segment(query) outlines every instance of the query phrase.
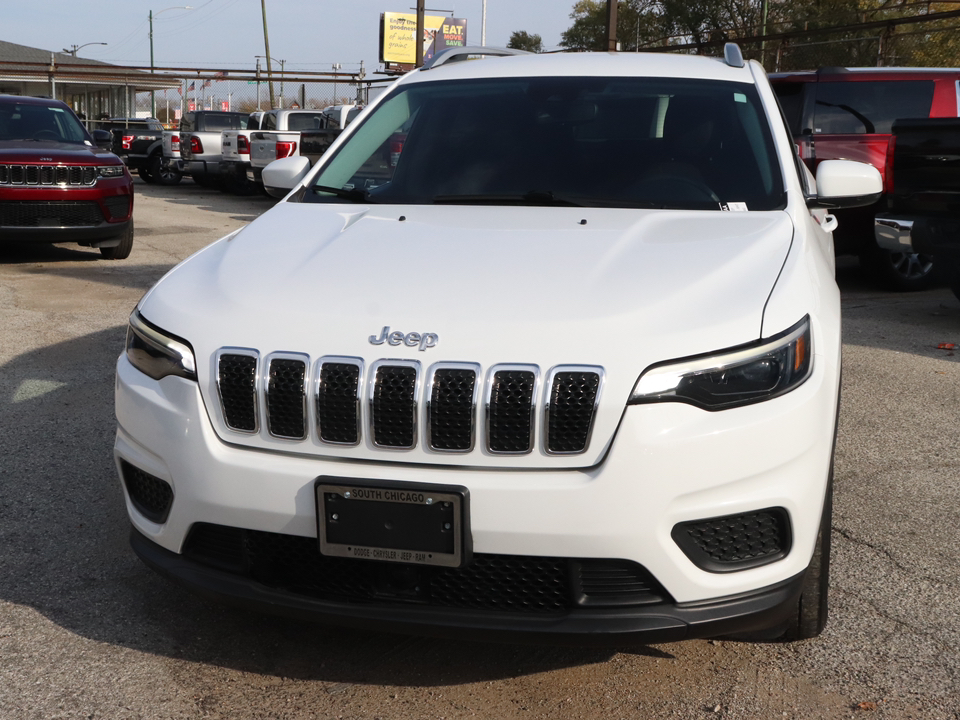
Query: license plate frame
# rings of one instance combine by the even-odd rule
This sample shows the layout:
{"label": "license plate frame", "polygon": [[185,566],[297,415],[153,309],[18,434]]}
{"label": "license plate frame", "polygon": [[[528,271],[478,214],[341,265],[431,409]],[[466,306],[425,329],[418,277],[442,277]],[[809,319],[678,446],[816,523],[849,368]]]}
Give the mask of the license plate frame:
{"label": "license plate frame", "polygon": [[469,494],[466,487],[397,481],[361,480],[349,478],[322,476],[315,481],[315,498],[317,517],[319,553],[326,556],[439,567],[458,568],[468,563],[473,552],[469,522]]}

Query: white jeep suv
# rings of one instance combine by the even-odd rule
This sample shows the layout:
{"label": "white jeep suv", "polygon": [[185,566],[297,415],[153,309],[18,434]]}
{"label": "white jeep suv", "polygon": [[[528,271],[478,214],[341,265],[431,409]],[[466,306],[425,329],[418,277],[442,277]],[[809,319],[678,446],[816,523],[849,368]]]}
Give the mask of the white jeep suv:
{"label": "white jeep suv", "polygon": [[673,640],[739,632],[815,636],[826,620],[833,452],[838,405],[841,341],[829,208],[872,202],[882,188],[874,168],[846,161],[824,162],[815,182],[800,162],[763,69],[729,45],[724,59],[656,54],[518,55],[478,48],[451,50],[397,81],[344,132],[314,168],[305,157],[279,160],[264,171],[265,184],[286,198],[250,225],[209,246],[170,272],[137,304],[117,367],[115,456],[132,525],[132,547],[148,565],[199,593],[258,609],[366,628],[582,643]]}

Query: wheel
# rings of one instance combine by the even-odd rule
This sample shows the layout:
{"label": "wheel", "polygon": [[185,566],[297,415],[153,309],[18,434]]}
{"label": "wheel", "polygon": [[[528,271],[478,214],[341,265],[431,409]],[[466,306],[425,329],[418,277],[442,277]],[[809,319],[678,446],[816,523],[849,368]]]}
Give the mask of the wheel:
{"label": "wheel", "polygon": [[169,186],[178,184],[182,179],[182,174],[175,168],[168,165],[164,164],[161,152],[155,152],[150,157],[148,161],[148,168],[150,173],[160,185]]}
{"label": "wheel", "polygon": [[147,183],[152,184],[156,182],[157,180],[152,174],[146,166],[140,166],[137,170],[139,177]]}
{"label": "wheel", "polygon": [[223,179],[220,189],[225,192],[238,195],[245,196],[255,194],[258,190],[257,185],[247,179],[245,174],[236,173],[226,175]]}
{"label": "wheel", "polygon": [[111,247],[100,247],[101,254],[104,259],[119,260],[128,258],[132,250],[134,235],[134,225],[132,217],[127,229],[118,245]]}
{"label": "wheel", "polygon": [[879,282],[887,289],[900,292],[918,291],[928,289],[936,285],[940,280],[932,257],[924,254],[890,252],[873,244],[861,252],[860,259],[862,266]]}
{"label": "wheel", "polygon": [[957,299],[960,300],[960,258],[956,258],[954,261],[954,265],[951,269],[949,284],[951,290]]}
{"label": "wheel", "polygon": [[831,547],[833,482],[833,469],[831,465],[820,526],[813,556],[806,572],[801,595],[794,613],[788,622],[782,640],[798,640],[814,638],[820,635],[826,625],[828,614],[828,594]]}
{"label": "wheel", "polygon": [[191,176],[195,184],[201,187],[208,188],[216,187],[216,179],[211,175],[204,173],[199,173],[191,175]]}

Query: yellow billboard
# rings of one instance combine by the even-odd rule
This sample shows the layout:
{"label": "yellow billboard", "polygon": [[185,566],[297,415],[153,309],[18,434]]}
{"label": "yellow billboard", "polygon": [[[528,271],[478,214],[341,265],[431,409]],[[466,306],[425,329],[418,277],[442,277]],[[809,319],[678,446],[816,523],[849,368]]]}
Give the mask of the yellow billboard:
{"label": "yellow billboard", "polygon": [[[416,13],[382,13],[381,18],[381,62],[413,65],[416,61]],[[428,60],[436,53],[448,47],[466,46],[466,19],[432,15],[424,17],[423,57]]]}

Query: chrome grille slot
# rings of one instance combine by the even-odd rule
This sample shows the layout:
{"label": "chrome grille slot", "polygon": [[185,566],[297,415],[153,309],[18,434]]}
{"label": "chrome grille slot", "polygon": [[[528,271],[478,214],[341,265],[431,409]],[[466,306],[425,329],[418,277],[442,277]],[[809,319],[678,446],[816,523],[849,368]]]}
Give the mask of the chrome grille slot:
{"label": "chrome grille slot", "polygon": [[306,356],[277,354],[268,357],[265,396],[265,404],[267,415],[267,427],[270,434],[276,437],[295,440],[303,440],[306,436],[306,379],[309,360]]}
{"label": "chrome grille slot", "polygon": [[536,393],[539,374],[537,366],[503,365],[491,369],[488,391],[486,414],[487,446],[490,452],[508,454],[523,454],[531,452],[534,446]]}
{"label": "chrome grille slot", "polygon": [[412,449],[417,443],[417,398],[419,382],[419,362],[390,360],[376,362],[371,367],[372,384],[370,396],[371,414],[371,431],[374,444],[380,447],[398,449]]}
{"label": "chrome grille slot", "polygon": [[230,428],[240,432],[255,433],[259,430],[258,415],[257,390],[258,355],[255,351],[231,348],[219,351],[217,359],[217,386],[225,423]]}
{"label": "chrome grille slot", "polygon": [[321,359],[317,376],[317,385],[316,408],[319,439],[326,443],[349,445],[357,445],[360,441],[360,409],[361,381],[363,374],[363,362],[356,358],[330,358]]}
{"label": "chrome grille slot", "polygon": [[595,415],[603,376],[601,368],[567,366],[554,368],[546,380],[549,390],[545,408],[544,432],[546,452],[553,454],[573,454],[585,452],[588,445]]}
{"label": "chrome grille slot", "polygon": [[427,419],[428,444],[431,449],[444,452],[468,452],[473,449],[475,441],[475,412],[477,401],[479,366],[467,364],[442,363],[433,366],[428,384]]}

